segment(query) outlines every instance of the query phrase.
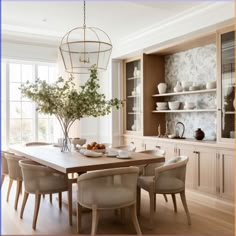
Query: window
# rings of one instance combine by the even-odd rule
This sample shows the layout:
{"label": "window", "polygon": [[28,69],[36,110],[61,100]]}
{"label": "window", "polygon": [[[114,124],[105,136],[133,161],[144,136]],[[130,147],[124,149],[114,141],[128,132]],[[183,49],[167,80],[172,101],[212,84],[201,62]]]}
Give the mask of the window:
{"label": "window", "polygon": [[20,85],[28,80],[32,83],[37,78],[43,79],[50,83],[54,82],[56,79],[56,64],[48,64],[17,61],[2,61],[1,88],[1,112],[2,142],[3,148],[9,144],[24,143],[34,141],[56,142],[61,135],[59,125],[55,117],[36,112],[36,104],[28,99],[22,96],[19,89]]}

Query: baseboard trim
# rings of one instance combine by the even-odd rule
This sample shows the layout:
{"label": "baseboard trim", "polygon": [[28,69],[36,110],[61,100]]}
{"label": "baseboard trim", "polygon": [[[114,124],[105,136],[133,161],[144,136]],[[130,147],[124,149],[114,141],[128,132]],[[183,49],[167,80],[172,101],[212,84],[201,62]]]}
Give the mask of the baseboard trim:
{"label": "baseboard trim", "polygon": [[201,204],[218,210],[229,214],[234,215],[234,201],[230,201],[222,199],[218,199],[217,196],[214,196],[199,192],[195,190],[187,189],[186,192],[187,196],[189,194],[191,194],[191,200],[193,201]]}

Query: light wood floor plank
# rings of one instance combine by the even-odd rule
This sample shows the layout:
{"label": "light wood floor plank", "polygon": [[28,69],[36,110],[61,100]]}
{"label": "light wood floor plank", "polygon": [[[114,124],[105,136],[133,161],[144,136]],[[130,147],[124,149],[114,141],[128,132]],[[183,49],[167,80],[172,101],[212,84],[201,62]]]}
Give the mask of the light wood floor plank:
{"label": "light wood floor plank", "polygon": [[[181,234],[220,235],[234,235],[234,215],[201,204],[201,199],[196,200],[195,196],[192,196],[191,192],[186,191],[186,196],[192,222],[191,226],[188,225],[185,213],[179,195],[176,196],[178,211],[176,214],[174,211],[172,201],[166,203],[162,195],[157,195],[157,208],[154,217],[154,228],[150,230],[149,223],[149,204],[148,193],[141,191],[141,214],[139,218],[140,227],[143,234],[159,234]],[[15,187],[13,187],[8,204],[6,201],[6,197],[8,182],[8,178],[6,178],[2,187],[2,234],[20,235],[21,234],[54,234],[58,235],[67,234],[76,234],[76,219],[74,215],[73,220],[73,227],[69,226],[67,209],[63,204],[61,212],[58,207],[57,194],[53,196],[53,201],[51,205],[48,197],[42,199],[39,212],[36,231],[32,230],[32,226],[34,203],[34,195],[30,194],[26,205],[23,219],[20,219],[20,210],[23,197],[21,194],[18,202],[19,206],[17,211],[14,210]],[[100,217],[97,234],[136,234],[135,230],[131,221],[130,221],[125,224],[120,223],[119,217],[114,214],[114,211],[105,211],[100,213]],[[91,212],[86,212],[82,214],[83,219],[82,224],[81,234],[90,234],[91,230]],[[168,196],[169,201],[172,196]],[[128,219],[131,217],[125,217]]]}

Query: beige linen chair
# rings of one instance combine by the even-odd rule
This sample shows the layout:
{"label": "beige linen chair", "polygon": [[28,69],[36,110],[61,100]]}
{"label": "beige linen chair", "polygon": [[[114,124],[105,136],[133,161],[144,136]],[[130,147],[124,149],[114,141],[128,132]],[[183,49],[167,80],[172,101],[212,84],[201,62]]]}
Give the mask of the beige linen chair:
{"label": "beige linen chair", "polygon": [[132,141],[129,145],[125,145],[114,147],[113,148],[127,151],[134,152],[136,151],[136,147]]}
{"label": "beige linen chair", "polygon": [[[142,170],[141,171],[142,175],[147,176],[154,176],[155,174],[155,168],[156,168],[163,165],[165,163],[163,162],[159,163],[154,163],[142,166]],[[139,152],[142,153],[153,155],[160,157],[165,157],[165,153],[166,154],[164,150],[158,148],[153,150],[147,150]],[[154,211],[156,208],[156,195],[154,195]],[[168,200],[166,194],[163,194],[165,201],[168,202]]]}
{"label": "beige linen chair", "polygon": [[36,226],[41,197],[42,194],[58,193],[59,203],[60,210],[62,206],[62,192],[66,191],[68,190],[67,177],[66,175],[56,171],[48,167],[39,164],[30,160],[22,160],[19,164],[21,167],[23,176],[25,191],[21,209],[20,218],[23,218],[23,214],[24,210],[28,197],[29,193],[35,194],[35,202],[34,215],[33,220],[32,227],[35,231]]}
{"label": "beige linen chair", "polygon": [[132,220],[137,233],[141,236],[141,232],[137,218],[136,211],[136,191],[138,172],[138,167],[126,167],[124,168],[118,168],[92,172],[84,174],[78,177],[77,210],[77,231],[79,234],[81,227],[81,205],[92,210],[92,229],[91,234],[95,236],[98,223],[98,210],[108,210],[124,208],[129,207],[131,211]]}
{"label": "beige linen chair", "polygon": [[14,207],[16,211],[17,209],[17,208],[19,197],[22,187],[22,181],[23,181],[21,169],[19,165],[19,161],[25,159],[24,157],[15,155],[16,154],[9,153],[5,153],[5,155],[7,162],[9,177],[9,184],[7,194],[7,202],[9,201],[9,197],[13,181],[16,181],[17,183]]}
{"label": "beige linen chair", "polygon": [[7,176],[8,174],[8,168],[7,161],[5,155],[9,153],[9,154],[13,154],[13,153],[6,151],[2,151],[1,154],[2,160],[1,158],[2,162],[1,161],[2,169],[2,177],[1,186],[3,183],[6,175]]}
{"label": "beige linen chair", "polygon": [[[175,194],[180,193],[181,198],[187,217],[188,223],[190,226],[191,221],[187,205],[185,194],[185,184],[186,166],[188,161],[188,157],[184,156],[180,156],[167,161],[166,161],[164,165],[159,167],[155,168],[155,176],[139,176],[138,181],[138,191],[137,195],[140,196],[140,188],[141,188],[149,192],[150,202],[150,222],[153,226],[154,206],[155,201],[154,196],[157,194],[171,194],[173,201],[175,212],[177,212],[177,207],[176,203]],[[141,198],[137,197],[137,204],[140,205],[140,199]]]}

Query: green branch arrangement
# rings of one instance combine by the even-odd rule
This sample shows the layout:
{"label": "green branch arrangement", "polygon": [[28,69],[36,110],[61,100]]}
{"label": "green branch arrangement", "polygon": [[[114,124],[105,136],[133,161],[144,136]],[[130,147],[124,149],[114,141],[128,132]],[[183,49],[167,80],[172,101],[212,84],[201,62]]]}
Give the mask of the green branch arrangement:
{"label": "green branch arrangement", "polygon": [[104,116],[111,113],[113,107],[117,109],[121,108],[124,102],[116,98],[110,100],[106,100],[106,96],[98,91],[100,87],[99,82],[97,69],[95,65],[90,68],[90,77],[85,84],[81,86],[77,89],[72,76],[68,80],[64,80],[61,76],[54,84],[48,84],[46,81],[38,79],[33,83],[27,82],[21,85],[20,89],[23,96],[29,98],[37,104],[37,110],[41,113],[53,115],[57,118],[61,126],[65,139],[67,140],[69,131],[71,126],[75,121],[85,117],[95,117]]}

